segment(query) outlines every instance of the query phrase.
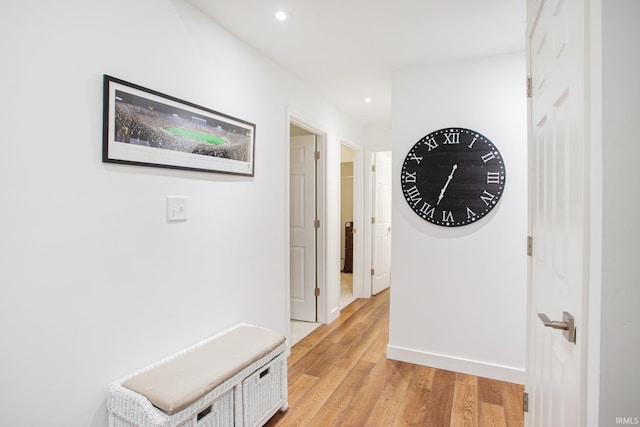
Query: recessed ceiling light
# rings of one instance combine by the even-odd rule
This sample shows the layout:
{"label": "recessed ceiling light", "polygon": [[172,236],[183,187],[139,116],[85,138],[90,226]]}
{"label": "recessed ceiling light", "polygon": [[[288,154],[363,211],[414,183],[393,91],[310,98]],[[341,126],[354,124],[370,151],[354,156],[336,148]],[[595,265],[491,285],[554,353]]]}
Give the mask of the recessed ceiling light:
{"label": "recessed ceiling light", "polygon": [[275,13],[275,15],[276,19],[280,21],[285,21],[287,18],[287,14],[283,11],[279,11]]}
{"label": "recessed ceiling light", "polygon": [[372,101],[372,99],[368,97],[364,99],[364,102],[367,103],[371,103]]}

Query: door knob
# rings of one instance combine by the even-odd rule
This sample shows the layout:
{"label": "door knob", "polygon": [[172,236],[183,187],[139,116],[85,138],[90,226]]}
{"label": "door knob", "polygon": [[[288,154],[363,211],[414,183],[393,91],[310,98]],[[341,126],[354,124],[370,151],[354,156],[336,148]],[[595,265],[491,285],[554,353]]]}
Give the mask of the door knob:
{"label": "door knob", "polygon": [[545,327],[551,327],[551,328],[563,330],[563,334],[568,341],[575,344],[576,342],[576,331],[574,318],[571,314],[567,312],[563,312],[563,321],[554,321],[550,320],[546,314],[542,313],[538,313],[538,316],[542,321]]}

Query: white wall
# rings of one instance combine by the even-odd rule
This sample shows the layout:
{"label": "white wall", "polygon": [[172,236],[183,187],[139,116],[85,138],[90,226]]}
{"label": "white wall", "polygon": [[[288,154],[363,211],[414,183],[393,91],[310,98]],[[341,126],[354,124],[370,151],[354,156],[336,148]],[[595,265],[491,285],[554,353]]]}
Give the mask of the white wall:
{"label": "white wall", "polygon": [[[393,201],[392,286],[389,357],[406,361],[516,382],[524,383],[526,329],[526,283],[527,279],[526,238],[527,199],[526,194],[526,124],[525,59],[524,52],[502,56],[412,68],[396,72],[393,77]],[[400,170],[407,152],[420,138],[430,132],[449,126],[463,127],[477,130],[495,143],[504,158],[507,178],[504,194],[493,216],[472,225],[453,229],[444,229],[426,222],[413,213],[403,197],[400,185]]]}
{"label": "white wall", "polygon": [[[234,38],[182,0],[3,1],[0,12],[0,94],[0,123],[2,131],[0,162],[0,336],[3,342],[0,368],[0,424],[8,426],[107,426],[104,398],[108,382],[241,321],[257,324],[288,334],[288,242],[287,143],[288,111],[295,111],[328,132],[328,212],[337,211],[339,188],[339,135],[358,141],[360,129],[285,72]],[[103,73],[256,123],[255,178],[107,164],[101,162]],[[165,223],[165,196],[187,195],[189,217],[187,223]],[[329,285],[339,289],[338,215],[329,228],[327,258],[335,263]]]}
{"label": "white wall", "polygon": [[392,130],[389,125],[382,123],[380,124],[375,124],[366,126],[363,131],[363,142],[369,151],[387,151],[391,150],[392,144]]}
{"label": "white wall", "polygon": [[601,33],[602,70],[602,169],[603,173],[602,226],[601,328],[600,357],[600,426],[615,425],[618,417],[629,418],[637,425],[640,418],[640,365],[637,358],[640,353],[640,294],[638,284],[640,273],[640,248],[638,241],[640,230],[637,214],[640,210],[640,175],[637,164],[640,153],[638,138],[640,131],[639,114],[640,85],[637,80],[640,73],[640,52],[636,47],[640,37],[640,29],[637,24],[640,13],[640,2],[632,0],[599,1],[602,12]]}

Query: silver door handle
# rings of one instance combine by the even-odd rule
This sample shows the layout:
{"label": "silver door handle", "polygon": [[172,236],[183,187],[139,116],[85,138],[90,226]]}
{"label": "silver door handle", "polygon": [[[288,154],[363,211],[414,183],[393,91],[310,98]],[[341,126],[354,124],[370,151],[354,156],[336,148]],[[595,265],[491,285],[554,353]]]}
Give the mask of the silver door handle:
{"label": "silver door handle", "polygon": [[568,330],[569,328],[569,324],[568,322],[558,321],[551,321],[547,315],[543,313],[539,313],[538,315],[541,320],[543,321],[544,325],[544,326],[549,327],[556,329]]}
{"label": "silver door handle", "polygon": [[576,333],[575,322],[574,318],[571,314],[567,312],[563,312],[563,321],[554,321],[550,320],[546,314],[542,313],[538,313],[538,316],[542,321],[545,327],[551,327],[551,328],[563,330],[563,334],[568,341],[575,344],[576,342]]}

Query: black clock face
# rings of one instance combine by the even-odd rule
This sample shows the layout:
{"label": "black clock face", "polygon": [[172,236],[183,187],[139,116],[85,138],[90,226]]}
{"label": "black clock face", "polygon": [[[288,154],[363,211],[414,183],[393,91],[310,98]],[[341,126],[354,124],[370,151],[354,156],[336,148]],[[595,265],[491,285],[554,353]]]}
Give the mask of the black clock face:
{"label": "black clock face", "polygon": [[404,161],[401,176],[401,184],[404,196],[409,205],[418,216],[434,224],[449,227],[463,226],[473,223],[488,214],[496,205],[503,193],[506,179],[505,165],[499,151],[491,141],[480,133],[465,128],[446,128],[431,133],[420,139],[409,151]]}

